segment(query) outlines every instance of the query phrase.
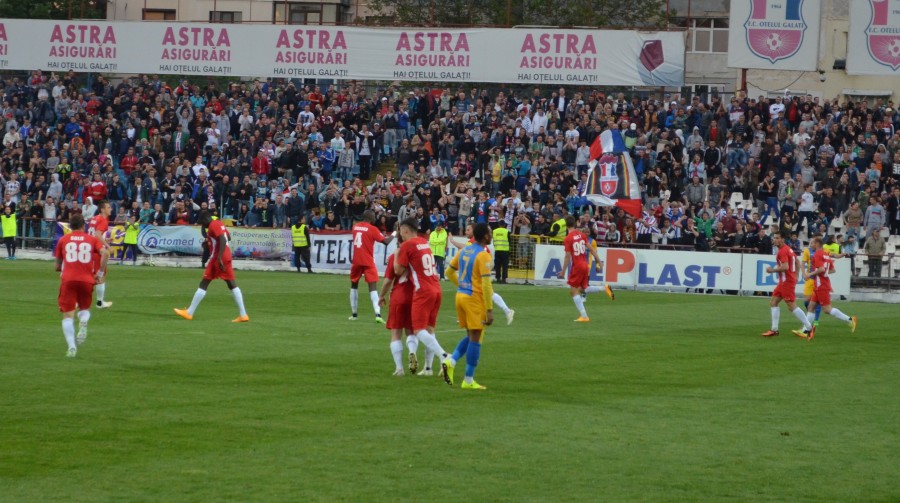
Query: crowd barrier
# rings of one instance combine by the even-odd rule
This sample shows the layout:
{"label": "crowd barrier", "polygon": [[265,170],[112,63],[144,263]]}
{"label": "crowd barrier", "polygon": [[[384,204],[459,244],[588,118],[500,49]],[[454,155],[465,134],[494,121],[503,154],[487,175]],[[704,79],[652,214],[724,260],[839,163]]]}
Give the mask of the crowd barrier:
{"label": "crowd barrier", "polygon": [[[599,247],[597,252],[606,265],[601,273],[592,272],[592,281],[609,284],[618,288],[657,289],[687,288],[763,292],[773,291],[776,282],[776,276],[764,273],[766,267],[775,265],[774,256],[755,254],[739,248],[723,249],[718,253],[699,253],[689,248],[676,245],[648,245],[632,244],[625,247]],[[510,235],[510,256],[509,279],[541,284],[565,284],[556,276],[562,266],[564,251],[559,240],[536,235]],[[294,260],[290,229],[229,227],[233,254],[237,259]],[[199,226],[166,226],[142,225],[138,237],[138,251],[145,255],[202,255],[202,239]],[[869,256],[858,253],[855,257],[835,260],[837,271],[831,278],[837,295],[849,295],[851,277],[860,285],[868,280],[893,281],[900,273],[900,255]],[[349,271],[352,259],[352,234],[348,231],[314,231],[310,237],[312,268]],[[65,223],[23,219],[20,223],[19,246],[24,248],[52,250],[57,240],[68,231]],[[110,227],[111,259],[121,258],[124,251],[125,226],[115,225]],[[388,257],[397,247],[393,241],[386,246],[378,242],[374,250],[377,268],[383,273]],[[448,263],[469,240],[460,236],[450,236],[446,259]],[[802,282],[797,291],[802,291]]]}

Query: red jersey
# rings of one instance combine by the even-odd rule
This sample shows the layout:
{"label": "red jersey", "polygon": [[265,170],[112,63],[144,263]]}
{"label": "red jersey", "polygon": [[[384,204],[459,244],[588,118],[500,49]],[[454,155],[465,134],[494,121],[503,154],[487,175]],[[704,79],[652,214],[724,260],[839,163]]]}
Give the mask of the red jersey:
{"label": "red jersey", "polygon": [[797,275],[796,256],[791,247],[785,244],[777,252],[776,260],[779,265],[786,264],[788,269],[779,273],[779,283],[796,286],[797,280]]}
{"label": "red jersey", "polygon": [[826,289],[831,290],[831,285],[829,275],[830,271],[834,271],[834,263],[829,254],[822,249],[815,251],[812,261],[812,265],[813,271],[823,266],[825,270],[822,274],[814,276],[814,278],[816,289]]}
{"label": "red jersey", "polygon": [[109,226],[109,222],[107,217],[100,214],[96,214],[91,220],[89,225],[91,233],[98,233],[96,232],[107,233]]}
{"label": "red jersey", "polygon": [[232,255],[228,243],[230,240],[230,234],[224,224],[219,220],[213,220],[209,225],[207,229],[207,239],[209,247],[211,260],[215,260],[218,256],[218,238],[224,235],[226,239],[226,244],[222,256],[222,262],[230,262],[232,259]]}
{"label": "red jersey", "polygon": [[382,242],[384,237],[379,229],[372,225],[366,222],[359,222],[352,227],[352,248],[353,252],[352,261],[352,265],[374,266],[374,246],[375,242]]}
{"label": "red jersey", "polygon": [[565,252],[572,254],[572,268],[577,269],[584,270],[588,269],[588,241],[586,236],[580,231],[572,231],[566,236],[564,243]]}
{"label": "red jersey", "polygon": [[385,273],[385,279],[390,280],[395,280],[392,286],[390,298],[390,304],[411,304],[414,291],[413,283],[409,279],[410,275],[406,273],[398,279],[393,270],[394,260],[394,255],[392,254],[388,257],[387,267]]}
{"label": "red jersey", "polygon": [[429,243],[424,239],[420,237],[416,237],[405,242],[400,246],[397,263],[412,271],[411,277],[417,292],[421,290],[433,290],[440,291],[439,277],[437,271],[433,255]]}
{"label": "red jersey", "polygon": [[100,262],[99,258],[103,245],[97,238],[82,231],[75,231],[64,236],[58,241],[55,252],[55,257],[62,261],[62,282],[70,281],[95,283],[94,275]]}

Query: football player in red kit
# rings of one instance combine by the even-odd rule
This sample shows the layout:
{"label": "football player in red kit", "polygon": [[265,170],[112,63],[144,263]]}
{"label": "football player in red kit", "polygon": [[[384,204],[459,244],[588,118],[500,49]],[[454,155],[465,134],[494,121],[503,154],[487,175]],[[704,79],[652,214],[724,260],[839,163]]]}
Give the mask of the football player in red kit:
{"label": "football player in red kit", "polygon": [[[67,357],[76,357],[77,346],[83,343],[87,336],[87,324],[89,319],[94,287],[100,271],[105,269],[108,259],[108,251],[101,241],[84,232],[85,223],[82,214],[74,214],[69,221],[71,232],[60,239],[55,250],[56,270],[62,272],[58,301],[59,309],[63,314],[62,329],[68,348]],[[76,339],[74,327],[74,317],[77,306],[80,328]]]}

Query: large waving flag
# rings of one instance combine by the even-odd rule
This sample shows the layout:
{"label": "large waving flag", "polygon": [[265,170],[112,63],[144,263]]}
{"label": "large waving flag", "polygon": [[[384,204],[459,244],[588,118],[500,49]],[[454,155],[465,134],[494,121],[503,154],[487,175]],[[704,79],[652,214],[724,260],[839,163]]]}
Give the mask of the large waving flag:
{"label": "large waving flag", "polygon": [[590,149],[591,159],[589,164],[588,179],[584,187],[582,196],[594,205],[601,206],[615,206],[640,219],[642,213],[642,207],[640,187],[630,155],[626,147],[620,131],[616,130],[606,130],[596,138]]}

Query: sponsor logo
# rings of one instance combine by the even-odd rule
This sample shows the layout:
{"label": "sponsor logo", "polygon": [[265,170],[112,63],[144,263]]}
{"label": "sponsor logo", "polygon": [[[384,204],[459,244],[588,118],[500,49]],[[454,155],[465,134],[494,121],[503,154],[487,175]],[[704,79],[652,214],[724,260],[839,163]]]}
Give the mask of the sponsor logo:
{"label": "sponsor logo", "polygon": [[749,18],[744,24],[748,47],[752,53],[773,63],[791,57],[796,54],[803,42],[807,24],[803,18],[802,9],[805,0],[751,0],[751,9]]}
{"label": "sponsor logo", "polygon": [[868,51],[870,55],[876,62],[889,67],[896,72],[900,66],[900,2],[888,0],[868,0],[871,11],[870,22],[865,31]]}
{"label": "sponsor logo", "polygon": [[766,273],[766,267],[775,267],[777,264],[773,261],[758,260],[756,268],[756,284],[759,286],[773,286],[777,285],[777,274],[773,273]]}

